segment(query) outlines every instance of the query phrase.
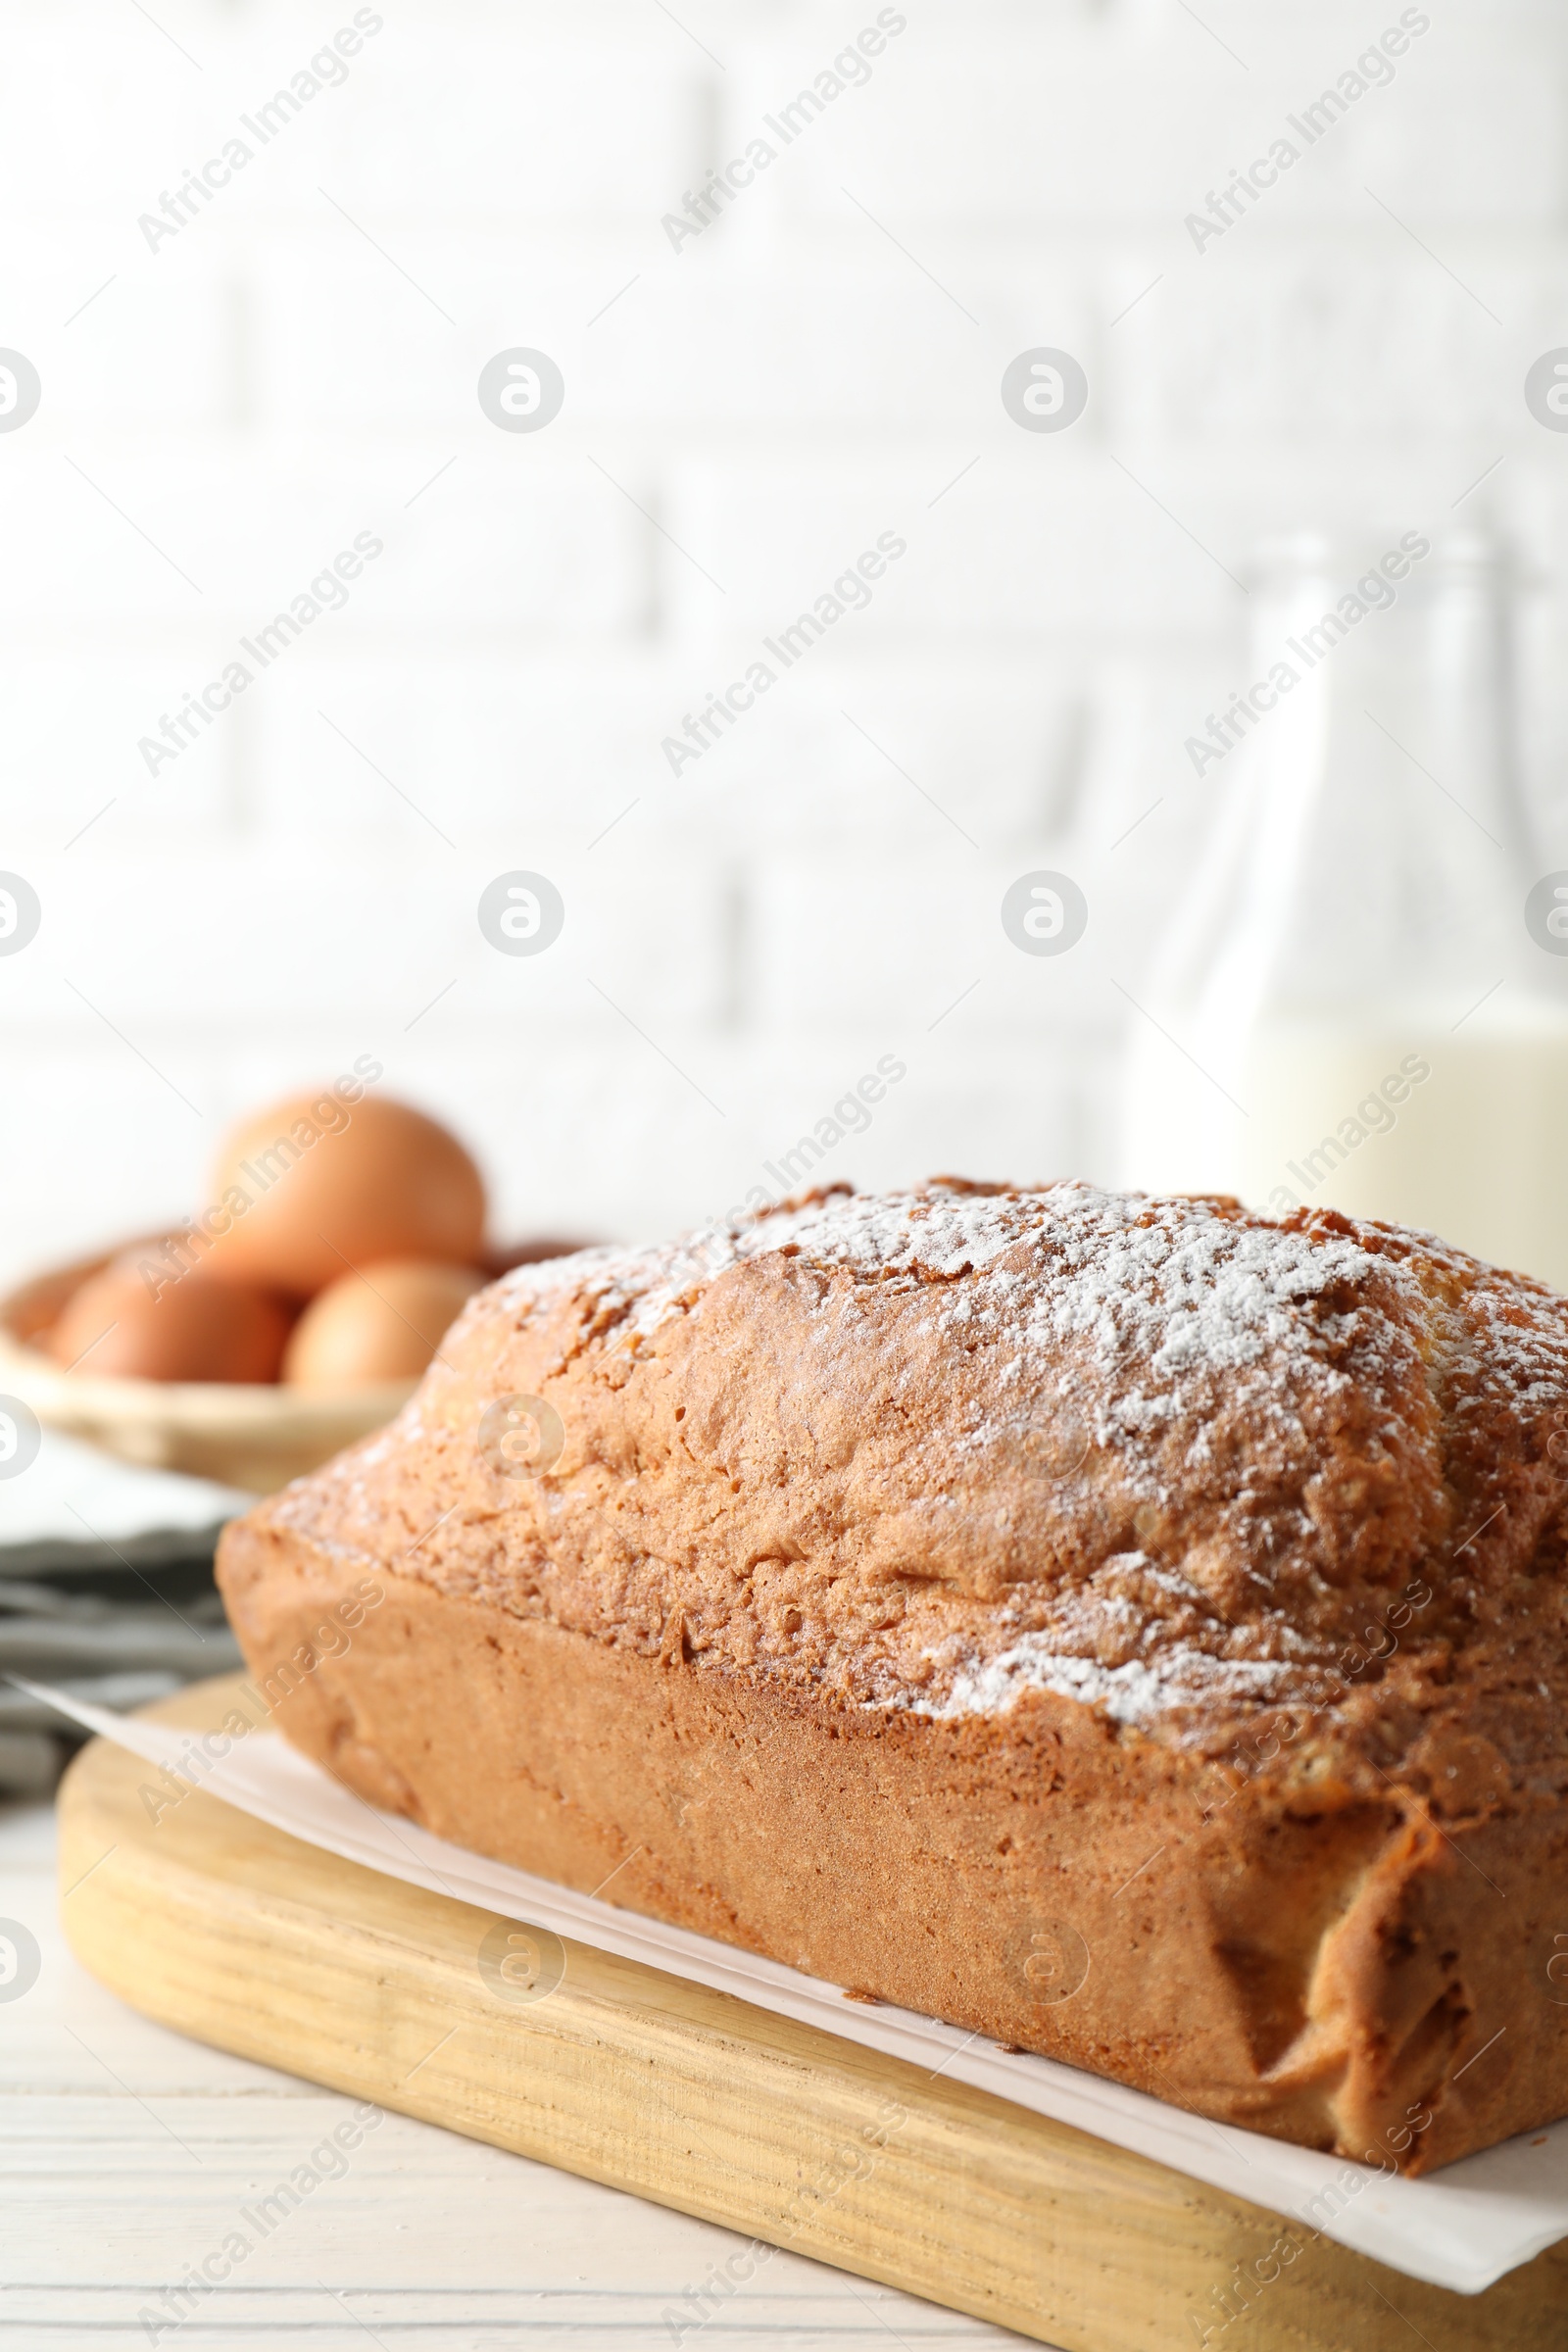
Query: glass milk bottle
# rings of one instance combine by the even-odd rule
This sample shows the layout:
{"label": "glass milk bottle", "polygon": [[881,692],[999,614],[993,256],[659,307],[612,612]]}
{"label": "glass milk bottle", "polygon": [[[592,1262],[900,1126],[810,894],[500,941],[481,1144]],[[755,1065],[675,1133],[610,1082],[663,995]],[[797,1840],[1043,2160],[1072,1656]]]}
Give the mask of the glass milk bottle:
{"label": "glass milk bottle", "polygon": [[1174,920],[1134,1028],[1124,1095],[1124,1181],[1147,1189],[1229,1191],[1276,1214],[1302,1202],[1425,1227],[1494,1262],[1568,1288],[1568,876],[1539,875],[1531,862],[1513,747],[1509,572],[1497,546],[1479,534],[1433,545],[1415,531],[1390,536],[1364,564],[1305,539],[1276,548],[1253,588],[1252,683],[1188,742],[1189,758],[1221,800],[1208,855]]}

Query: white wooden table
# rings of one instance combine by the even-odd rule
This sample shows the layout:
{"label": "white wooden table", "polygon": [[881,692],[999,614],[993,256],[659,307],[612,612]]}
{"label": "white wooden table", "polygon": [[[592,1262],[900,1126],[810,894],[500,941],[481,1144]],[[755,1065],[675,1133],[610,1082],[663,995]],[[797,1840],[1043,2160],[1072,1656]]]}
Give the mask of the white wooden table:
{"label": "white wooden table", "polygon": [[253,2200],[301,2164],[353,2110],[350,2100],[169,2034],[123,2006],[76,1966],[59,1929],[52,1811],[32,1806],[0,1811],[0,1920],[21,1921],[41,1946],[41,1971],[24,1996],[0,2001],[0,2342],[7,2352],[156,2343],[189,2352],[262,2352],[285,2342],[334,2352],[380,2343],[386,2352],[511,2352],[511,2348],[701,2346],[703,2352],[846,2346],[1018,2346],[1022,2339],[782,2252],[700,2327],[685,2295],[743,2242],[727,2231],[392,2114],[355,2151],[342,2178],[327,2179],[177,2324],[159,2296],[221,2246]]}

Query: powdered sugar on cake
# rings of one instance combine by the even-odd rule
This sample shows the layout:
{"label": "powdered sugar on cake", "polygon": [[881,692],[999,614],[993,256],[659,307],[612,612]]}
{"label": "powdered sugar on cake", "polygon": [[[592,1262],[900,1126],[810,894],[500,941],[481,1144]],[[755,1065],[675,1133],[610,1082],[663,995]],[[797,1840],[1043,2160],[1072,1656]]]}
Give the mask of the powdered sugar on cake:
{"label": "powdered sugar on cake", "polygon": [[1192,1380],[1244,1380],[1259,1413],[1288,1408],[1282,1359],[1315,1360],[1322,1384],[1330,1388],[1342,1378],[1324,1361],[1322,1319],[1301,1311],[1330,1290],[1361,1281],[1376,1263],[1356,1243],[1226,1218],[1202,1200],[1153,1200],[1069,1183],[1031,1192],[929,1191],[893,1195],[834,1195],[743,1223],[713,1226],[654,1249],[598,1250],[520,1269],[506,1279],[506,1296],[522,1307],[545,1302],[566,1280],[584,1284],[621,1324],[624,1345],[647,1344],[675,1316],[699,1310],[703,1295],[731,1268],[778,1251],[827,1275],[928,1292],[936,1315],[982,1338],[1005,1333],[1020,1352],[1002,1370],[998,1405],[1004,1413],[1029,1360],[1059,1354],[1064,1343],[1085,1341],[1105,1372],[1136,1365],[1153,1378],[1120,1382],[1096,1418],[1095,1442],[1131,1444],[1180,1417]]}
{"label": "powdered sugar on cake", "polygon": [[[940,1182],[897,1196],[830,1193],[652,1248],[607,1248],[521,1267],[471,1300],[416,1398],[384,1439],[347,1457],[331,1513],[374,1548],[382,1495],[397,1495],[399,1552],[422,1578],[698,1668],[766,1676],[893,1715],[1001,1716],[1031,1694],[1085,1705],[1110,1724],[1153,1729],[1356,1695],[1341,1663],[1415,1570],[1440,1567],[1439,1592],[1400,1650],[1402,1672],[1420,1636],[1440,1675],[1486,1594],[1529,1559],[1563,1484],[1544,1416],[1568,1395],[1568,1305],[1423,1237],[1314,1212],[1276,1222],[1219,1200],[1114,1195],[1076,1182],[1026,1191]],[[477,1463],[472,1431],[489,1400],[506,1392],[547,1396],[568,1433],[560,1464],[510,1485]],[[279,1512],[321,1515],[319,1490]]]}
{"label": "powdered sugar on cake", "polygon": [[1108,1668],[1094,1659],[1054,1651],[1045,1636],[1032,1636],[958,1672],[941,1701],[914,1699],[908,1711],[944,1718],[1004,1713],[1028,1690],[1042,1690],[1098,1706],[1118,1723],[1139,1724],[1176,1708],[1211,1703],[1218,1696],[1242,1703],[1282,1699],[1297,1686],[1288,1668],[1275,1661],[1222,1659],[1205,1651],[1177,1646],[1161,1651],[1155,1663],[1139,1660]]}
{"label": "powdered sugar on cake", "polygon": [[1027,1303],[1027,1329],[1043,1340],[1091,1335],[1102,1359],[1141,1353],[1163,1375],[1197,1364],[1212,1370],[1241,1367],[1291,1340],[1299,1303],[1368,1272],[1375,1261],[1354,1243],[1235,1221],[1198,1200],[1154,1201],[1072,1183],[1031,1192],[945,1192],[829,1197],[743,1223],[711,1226],[665,1245],[640,1250],[604,1249],[519,1268],[504,1279],[504,1295],[520,1305],[545,1298],[567,1282],[588,1284],[612,1306],[625,1309],[630,1330],[646,1339],[734,1265],[777,1251],[858,1280],[920,1280],[966,1285],[951,1311],[1014,1315]]}

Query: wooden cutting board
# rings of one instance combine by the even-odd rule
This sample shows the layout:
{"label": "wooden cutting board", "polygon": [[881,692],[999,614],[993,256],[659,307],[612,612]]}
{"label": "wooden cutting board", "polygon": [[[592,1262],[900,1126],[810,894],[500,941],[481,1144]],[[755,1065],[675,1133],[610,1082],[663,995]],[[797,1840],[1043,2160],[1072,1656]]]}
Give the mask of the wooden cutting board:
{"label": "wooden cutting board", "polygon": [[[342,1861],[196,1791],[153,1822],[139,1792],[152,1768],[98,1740],[74,1761],[60,1793],[64,1926],[75,1954],[106,1985],[160,2022],[224,2049],[737,2230],[748,2240],[692,2304],[690,2337],[766,2259],[780,2245],[1075,2352],[1152,2352],[1202,2344],[1223,2352],[1544,2352],[1568,2345],[1568,2245],[1559,2245],[1475,2298],[1422,2284],[1218,2190],[986,2094],[648,1968],[552,1937]],[[194,1731],[218,1725],[236,1682],[200,1685],[147,1712]]]}

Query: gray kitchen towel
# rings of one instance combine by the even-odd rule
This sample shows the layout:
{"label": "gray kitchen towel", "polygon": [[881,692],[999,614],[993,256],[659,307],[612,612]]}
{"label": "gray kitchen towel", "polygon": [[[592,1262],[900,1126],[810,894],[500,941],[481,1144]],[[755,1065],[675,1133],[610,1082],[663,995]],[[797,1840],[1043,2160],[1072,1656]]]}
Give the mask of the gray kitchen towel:
{"label": "gray kitchen towel", "polygon": [[0,1799],[47,1796],[74,1745],[59,1715],[9,1684],[12,1675],[58,1683],[78,1699],[123,1711],[167,1695],[188,1682],[233,1670],[241,1661],[211,1576],[213,1552],[223,1522],[250,1506],[253,1496],[203,1480],[126,1465],[60,1433],[45,1430],[36,1452],[15,1476],[0,1476]]}

